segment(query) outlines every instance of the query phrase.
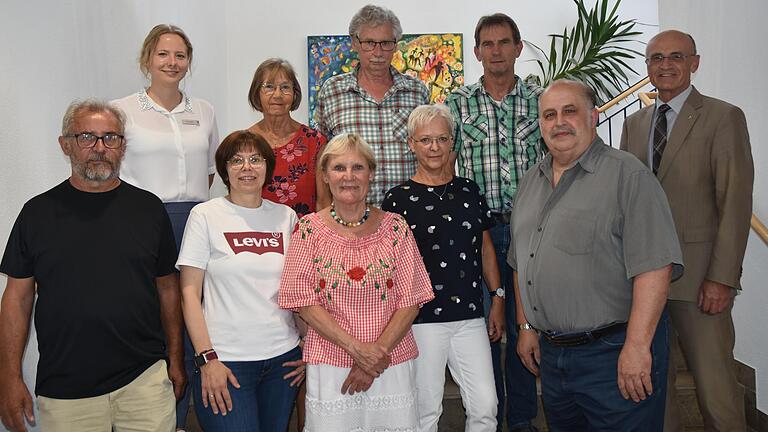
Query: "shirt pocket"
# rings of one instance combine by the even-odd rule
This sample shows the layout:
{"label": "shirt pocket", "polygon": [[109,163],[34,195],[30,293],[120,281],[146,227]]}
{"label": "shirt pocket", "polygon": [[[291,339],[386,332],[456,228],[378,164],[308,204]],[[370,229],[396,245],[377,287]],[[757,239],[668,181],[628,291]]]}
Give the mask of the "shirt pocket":
{"label": "shirt pocket", "polygon": [[489,135],[488,129],[489,129],[487,116],[483,114],[475,114],[462,118],[461,131],[462,129],[462,137],[465,141],[478,143],[487,140]]}
{"label": "shirt pocket", "polygon": [[570,255],[583,255],[592,253],[594,243],[597,218],[586,210],[563,209],[553,214],[549,224],[558,228],[557,235],[553,243],[556,248]]}

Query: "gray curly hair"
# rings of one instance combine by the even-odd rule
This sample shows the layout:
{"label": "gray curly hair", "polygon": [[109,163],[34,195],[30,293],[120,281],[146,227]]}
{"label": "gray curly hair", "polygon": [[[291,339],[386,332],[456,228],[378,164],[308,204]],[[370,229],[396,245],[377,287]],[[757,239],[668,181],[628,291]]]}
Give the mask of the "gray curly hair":
{"label": "gray curly hair", "polygon": [[386,8],[374,5],[366,5],[357,12],[353,17],[349,25],[349,35],[354,37],[359,35],[360,30],[364,27],[376,27],[385,24],[391,24],[393,31],[395,40],[399,40],[402,36],[402,28],[398,17],[390,10]]}

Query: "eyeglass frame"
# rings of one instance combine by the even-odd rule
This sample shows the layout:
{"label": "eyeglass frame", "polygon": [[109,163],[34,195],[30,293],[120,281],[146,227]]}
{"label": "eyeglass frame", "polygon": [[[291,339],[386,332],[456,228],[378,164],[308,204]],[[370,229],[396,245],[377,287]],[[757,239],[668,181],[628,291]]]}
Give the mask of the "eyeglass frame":
{"label": "eyeglass frame", "polygon": [[645,58],[645,63],[648,65],[658,65],[662,64],[666,59],[671,63],[677,64],[682,63],[690,57],[697,57],[699,54],[687,54],[675,52],[667,56],[662,55],[657,53]]}
{"label": "eyeglass frame", "polygon": [[[119,149],[124,144],[125,140],[125,136],[115,133],[108,133],[102,136],[99,136],[90,132],[83,132],[76,134],[64,135],[65,138],[74,138],[78,146],[82,149],[89,149],[95,147],[100,139],[105,148],[112,149]],[[120,138],[119,144],[114,147],[108,146],[104,138],[108,136],[116,136]],[[80,137],[84,135],[90,135],[96,138],[91,145],[83,145],[81,142]]]}
{"label": "eyeglass frame", "polygon": [[[359,35],[355,35],[355,39],[356,38],[360,46],[362,51],[366,52],[370,52],[374,51],[377,45],[378,45],[381,50],[385,52],[389,52],[393,51],[397,46],[397,40],[384,40],[380,41],[366,40],[364,41],[359,38]],[[392,49],[387,49],[382,45],[386,43],[392,43]],[[365,49],[366,44],[370,44],[372,45],[370,49]]]}
{"label": "eyeglass frame", "polygon": [[[271,83],[263,82],[260,87],[262,91],[267,95],[271,95],[275,93],[279,89],[280,93],[286,96],[294,94],[294,88],[293,84],[287,83],[282,84],[278,85]],[[271,89],[270,91],[270,87],[274,87]],[[285,92],[284,88],[287,90]]]}
{"label": "eyeglass frame", "polygon": [[445,145],[451,143],[454,139],[450,136],[441,135],[437,137],[428,136],[424,136],[418,139],[412,138],[413,141],[418,144],[424,146],[431,146],[433,143],[439,145]]}
{"label": "eyeglass frame", "polygon": [[[228,161],[227,159],[227,165],[235,169],[244,169],[246,161],[253,167],[262,167],[266,166],[266,159],[260,155],[254,155],[256,154],[244,157],[237,155],[232,156]],[[243,160],[241,162],[237,162],[233,161],[237,158],[241,158]]]}

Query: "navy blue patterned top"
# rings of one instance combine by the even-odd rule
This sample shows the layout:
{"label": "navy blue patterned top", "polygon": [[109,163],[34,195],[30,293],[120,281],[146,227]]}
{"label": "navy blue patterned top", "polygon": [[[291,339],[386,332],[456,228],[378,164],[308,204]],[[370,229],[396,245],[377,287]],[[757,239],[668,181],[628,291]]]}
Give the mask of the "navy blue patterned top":
{"label": "navy blue patterned top", "polygon": [[476,183],[466,178],[455,177],[452,181],[444,185],[428,186],[410,180],[388,191],[382,204],[382,209],[400,214],[405,218],[412,230],[432,283],[435,299],[422,306],[415,323],[449,322],[483,317],[482,282],[482,232],[496,225],[485,200]]}

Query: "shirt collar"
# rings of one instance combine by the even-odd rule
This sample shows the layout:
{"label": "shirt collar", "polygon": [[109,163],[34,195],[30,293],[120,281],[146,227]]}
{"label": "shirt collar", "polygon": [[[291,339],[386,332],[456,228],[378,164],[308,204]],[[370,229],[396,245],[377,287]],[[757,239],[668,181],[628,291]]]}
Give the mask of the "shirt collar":
{"label": "shirt collar", "polygon": [[[574,166],[578,165],[585,171],[593,174],[596,169],[597,163],[600,156],[605,150],[606,146],[603,141],[599,136],[596,136],[588,148],[577,160]],[[548,152],[539,167],[540,172],[549,179],[551,177],[552,169],[552,154]]]}
{"label": "shirt collar", "polygon": [[[537,97],[530,86],[523,81],[519,76],[515,75],[516,81],[515,85],[505,97],[516,96],[521,96],[522,98],[529,99],[532,97]],[[468,91],[471,95],[477,93],[484,94],[490,97],[483,85],[484,79],[483,75],[478,82],[467,87]]]}
{"label": "shirt collar", "polygon": [[[153,109],[161,113],[168,113],[169,111],[155,102],[152,98],[148,96],[146,89],[142,89],[137,95],[137,99],[140,110],[144,111]],[[182,101],[169,113],[193,112],[190,98],[182,91]]]}
{"label": "shirt collar", "polygon": [[[407,89],[408,87],[407,82],[407,78],[403,74],[398,71],[394,67],[390,66],[389,70],[391,75],[393,79],[393,84],[390,90],[392,89],[396,90]],[[361,92],[362,88],[360,87],[357,79],[360,67],[359,63],[350,74],[353,79],[349,80],[347,90]]]}
{"label": "shirt collar", "polygon": [[689,85],[688,88],[667,102],[663,102],[658,98],[656,98],[655,105],[655,110],[663,104],[667,104],[677,115],[681,111],[683,106],[693,89],[692,85]]}

